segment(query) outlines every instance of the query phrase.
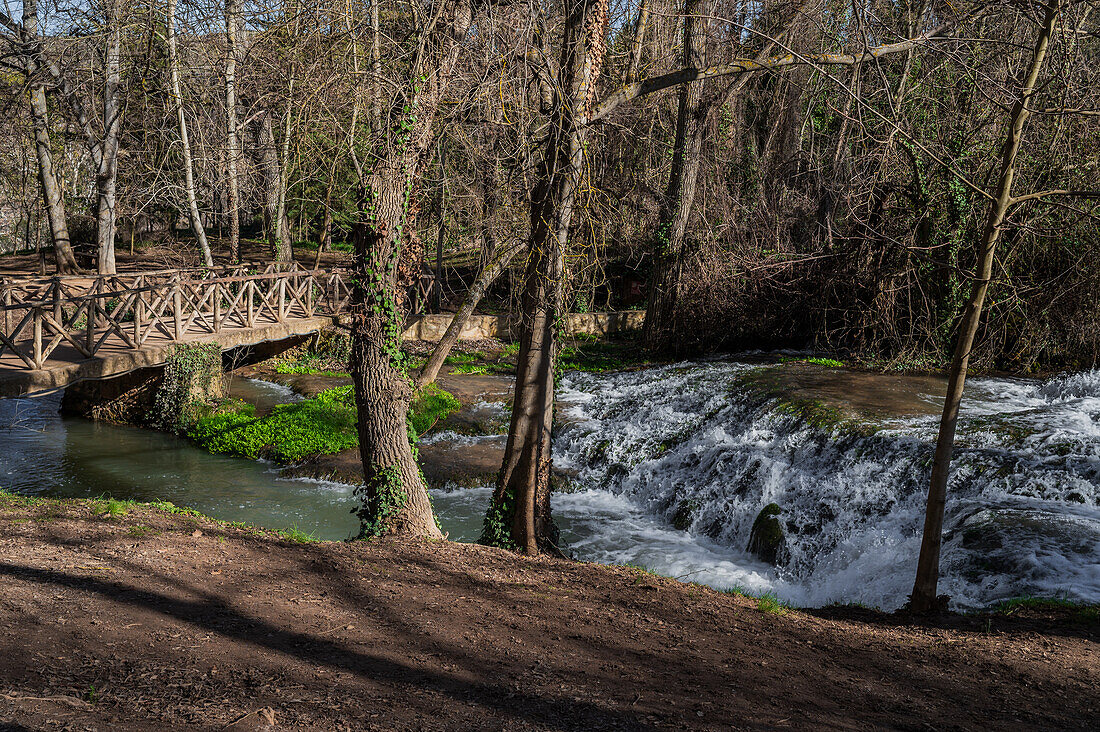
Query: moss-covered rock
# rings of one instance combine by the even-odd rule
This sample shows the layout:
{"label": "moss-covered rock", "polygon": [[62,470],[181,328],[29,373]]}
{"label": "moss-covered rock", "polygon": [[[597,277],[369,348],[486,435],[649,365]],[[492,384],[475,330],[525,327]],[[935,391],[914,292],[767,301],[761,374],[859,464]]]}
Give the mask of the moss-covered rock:
{"label": "moss-covered rock", "polygon": [[683,531],[689,530],[695,520],[696,514],[701,506],[700,502],[696,499],[686,499],[679,502],[672,516],[671,521],[674,528]]}
{"label": "moss-covered rock", "polygon": [[783,545],[785,540],[782,522],[778,517],[782,510],[776,503],[770,503],[761,510],[754,521],[750,534],[747,550],[763,561],[773,564],[777,563],[779,552]]}

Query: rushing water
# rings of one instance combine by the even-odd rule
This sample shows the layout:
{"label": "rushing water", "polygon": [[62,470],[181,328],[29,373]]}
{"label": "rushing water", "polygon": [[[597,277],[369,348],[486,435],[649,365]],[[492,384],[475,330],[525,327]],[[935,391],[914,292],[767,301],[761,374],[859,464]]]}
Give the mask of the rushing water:
{"label": "rushing water", "polygon": [[[623,528],[614,523],[593,530],[577,549],[601,561],[638,562],[665,574],[684,575],[717,586],[741,586],[754,592],[769,591],[802,606],[854,601],[891,609],[903,603],[912,586],[937,421],[931,416],[884,421],[880,432],[869,437],[842,431],[830,434],[809,426],[757,394],[735,386],[737,375],[750,366],[734,363],[715,363],[612,374],[571,374],[564,379],[562,395],[568,417],[555,442],[556,465],[575,470],[583,492],[558,503],[567,512],[580,505],[598,508],[618,499],[658,524],[648,531],[630,522],[636,543],[625,546],[612,536]],[[967,393],[949,492],[940,588],[959,607],[973,607],[1020,594],[1059,595],[1100,602],[1100,372],[1041,382],[980,378]],[[745,551],[754,518],[769,503],[779,504],[785,536],[778,569],[752,560]],[[670,534],[673,519],[690,522],[690,541]],[[647,552],[649,537],[669,548],[667,552]]]}
{"label": "rushing water", "polygon": [[[880,418],[875,436],[814,429],[737,382],[750,364],[714,362],[609,374],[568,373],[561,383],[562,416],[555,437],[555,464],[573,475],[574,492],[554,494],[554,512],[568,550],[578,557],[599,562],[640,564],[673,577],[776,595],[800,606],[852,601],[893,609],[911,589],[936,422],[934,416]],[[1100,374],[1088,372],[1046,382],[978,378],[968,390],[949,495],[941,588],[958,607],[973,607],[1020,594],[1055,595],[1100,602]],[[342,539],[355,532],[350,485],[281,478],[279,468],[265,463],[210,455],[171,435],[57,416],[58,396],[0,401],[0,486],[22,492],[74,497],[105,495],[143,500],[168,500],[220,518],[278,528],[296,526],[321,538]],[[476,539],[491,489],[483,488],[432,491],[441,523],[453,540]],[[785,536],[777,567],[759,561],[746,551],[751,525],[762,506],[778,503]],[[283,386],[237,379],[232,390],[264,411],[295,397]],[[908,400],[933,412],[940,397],[922,390],[934,381],[912,380]],[[473,438],[442,434],[428,440],[460,451],[472,442],[500,442],[500,437]],[[851,390],[861,390],[861,374],[851,374]],[[504,405],[481,403],[480,411],[500,410]]]}

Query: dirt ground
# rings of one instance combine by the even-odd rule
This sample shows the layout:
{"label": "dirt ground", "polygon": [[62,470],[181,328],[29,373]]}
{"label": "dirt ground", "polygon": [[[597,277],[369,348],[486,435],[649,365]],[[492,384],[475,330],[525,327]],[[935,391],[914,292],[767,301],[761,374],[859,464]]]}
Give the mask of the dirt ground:
{"label": "dirt ground", "polygon": [[621,568],[544,558],[529,560],[501,550],[442,542],[297,543],[203,519],[137,507],[116,518],[94,516],[88,502],[22,504],[4,499],[0,509],[0,730],[138,730],[220,729],[246,714],[253,715],[230,729],[396,730],[893,729],[1094,729],[1100,707],[1098,627],[1063,617],[946,617],[929,625],[861,610],[767,613],[752,600]]}

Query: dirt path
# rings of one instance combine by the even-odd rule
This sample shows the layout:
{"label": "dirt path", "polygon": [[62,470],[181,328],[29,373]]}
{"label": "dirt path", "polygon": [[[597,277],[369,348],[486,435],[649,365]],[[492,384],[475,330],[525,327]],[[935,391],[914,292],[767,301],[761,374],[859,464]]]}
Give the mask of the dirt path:
{"label": "dirt path", "polygon": [[1093,729],[1100,709],[1098,627],[1056,618],[949,618],[937,626],[917,626],[874,613],[768,614],[753,601],[620,568],[549,559],[527,560],[506,552],[469,545],[411,542],[297,544],[201,519],[138,507],[116,518],[95,517],[87,502],[24,504],[0,496],[0,729],[146,730],[217,729],[246,713],[270,707],[279,729],[359,730],[906,729]]}

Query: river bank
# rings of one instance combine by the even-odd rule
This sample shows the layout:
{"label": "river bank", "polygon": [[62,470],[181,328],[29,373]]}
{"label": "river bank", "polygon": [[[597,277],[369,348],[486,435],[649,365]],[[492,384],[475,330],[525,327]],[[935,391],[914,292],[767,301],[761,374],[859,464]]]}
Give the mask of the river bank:
{"label": "river bank", "polygon": [[[758,595],[769,593],[799,608],[853,602],[890,611],[901,606],[911,588],[942,380],[914,376],[869,374],[782,353],[641,367],[600,344],[584,357],[593,370],[568,370],[559,381],[559,413],[555,421],[553,510],[565,553],[586,561],[643,566],[663,575]],[[1100,479],[1092,457],[1100,444],[1100,373],[1081,373],[1047,381],[977,378],[968,385],[946,520],[941,585],[956,610],[973,611],[1019,596],[1062,598],[1081,603],[1100,603]],[[336,540],[356,535],[354,484],[361,478],[358,454],[327,441],[328,456],[309,452],[338,421],[340,441],[355,430],[345,403],[291,408],[296,420],[275,420],[276,451],[249,440],[260,460],[211,453],[176,435],[58,416],[55,397],[0,401],[0,485],[19,493],[62,498],[111,497],[149,501],[159,499],[193,507],[210,516]],[[477,541],[503,451],[513,377],[503,373],[502,354],[485,356],[460,352],[441,383],[458,397],[462,409],[441,419],[420,440],[419,449],[439,523],[452,541]],[[278,404],[301,398],[288,386],[234,377],[229,394],[255,405],[255,415],[274,413]],[[340,386],[339,363],[320,363],[286,361],[250,373],[276,380],[309,377],[321,391]],[[753,528],[768,513],[768,545],[754,543]],[[280,373],[307,368],[330,374]]]}
{"label": "river bank", "polygon": [[1089,729],[1099,711],[1097,626],[1066,610],[1021,608],[1011,615],[946,616],[928,625],[853,607],[802,613],[625,568],[543,558],[531,560],[491,548],[443,542],[300,543],[264,532],[142,506],[110,506],[87,501],[26,500],[0,496],[0,553],[5,589],[0,605],[0,630],[7,651],[0,660],[0,721],[35,729],[49,719],[63,719],[75,730],[216,729],[259,708],[271,709],[279,729],[526,729],[530,730],[963,728]]}

